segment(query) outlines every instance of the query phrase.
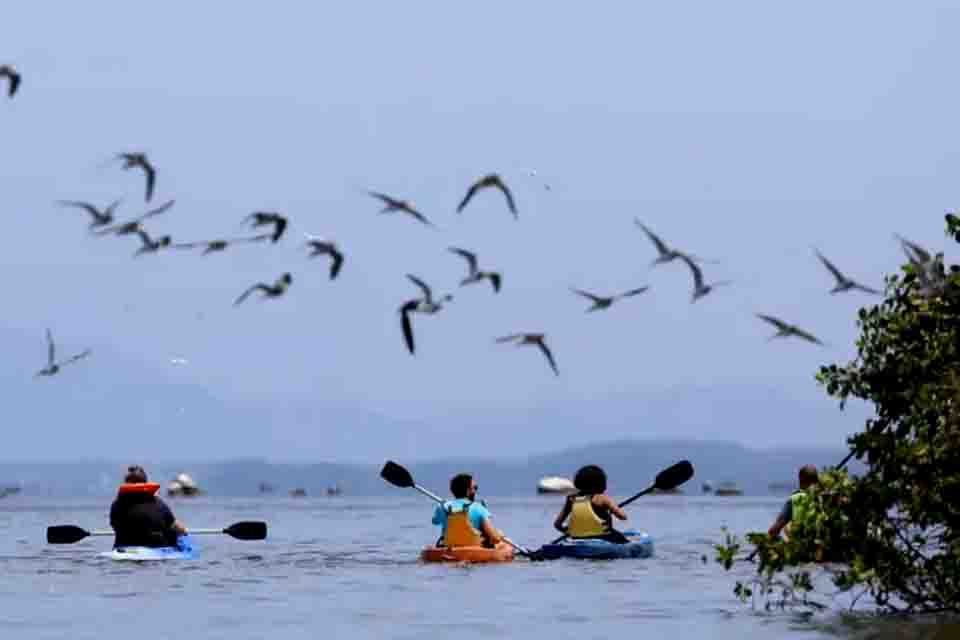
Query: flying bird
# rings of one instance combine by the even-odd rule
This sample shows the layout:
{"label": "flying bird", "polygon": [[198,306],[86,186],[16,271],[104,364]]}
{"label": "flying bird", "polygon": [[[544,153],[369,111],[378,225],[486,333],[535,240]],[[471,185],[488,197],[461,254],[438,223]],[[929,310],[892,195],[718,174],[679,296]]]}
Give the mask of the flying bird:
{"label": "flying bird", "polygon": [[769,338],[770,340],[782,337],[797,337],[812,343],[824,346],[823,342],[813,335],[801,329],[795,325],[791,325],[773,316],[757,313],[756,316],[766,322],[771,324],[777,328],[777,332]]}
{"label": "flying bird", "polygon": [[145,200],[149,202],[152,198],[154,190],[156,175],[155,169],[148,159],[145,153],[141,152],[129,152],[127,153],[119,153],[116,157],[124,162],[122,168],[126,170],[133,168],[139,168],[144,172],[146,180]]}
{"label": "flying bird", "polygon": [[288,219],[279,213],[258,211],[249,215],[244,218],[244,222],[252,221],[252,228],[256,228],[267,225],[273,225],[274,229],[270,238],[272,243],[276,243],[282,236],[288,225]]}
{"label": "flying bird", "polygon": [[104,235],[108,234],[121,235],[133,234],[143,230],[142,222],[152,217],[165,213],[175,204],[175,200],[170,200],[160,206],[150,210],[138,217],[126,222],[102,228],[93,233],[97,235]]}
{"label": "flying bird", "polygon": [[825,267],[834,277],[836,281],[836,286],[830,291],[831,295],[856,289],[875,295],[881,295],[880,291],[860,284],[841,273],[819,250],[815,250],[817,256]]}
{"label": "flying bird", "polygon": [[638,288],[629,290],[620,294],[608,297],[596,295],[580,289],[571,288],[572,292],[588,299],[594,304],[585,311],[590,312],[607,309],[616,301],[623,298],[639,295],[647,291],[650,287],[645,286]]}
{"label": "flying bird", "polygon": [[495,339],[497,343],[515,342],[517,346],[532,345],[537,346],[546,358],[553,371],[558,377],[559,373],[552,353],[545,343],[545,334],[529,333],[522,333],[518,334],[513,334]]}
{"label": "flying bird", "polygon": [[250,237],[244,237],[228,239],[221,239],[210,241],[203,241],[173,244],[172,247],[178,249],[191,249],[201,247],[205,247],[201,255],[207,255],[211,253],[223,251],[232,244],[261,242],[270,238],[272,234],[261,234]]}
{"label": "flying bird", "polygon": [[86,202],[78,201],[57,201],[61,206],[79,208],[87,212],[93,219],[89,225],[89,229],[93,229],[111,224],[114,219],[114,212],[121,202],[121,200],[116,200],[101,210],[94,205]]}
{"label": "flying bird", "polygon": [[518,219],[518,213],[516,208],[514,199],[511,192],[499,175],[495,173],[491,173],[482,177],[471,185],[457,208],[457,212],[461,213],[477,192],[483,189],[492,187],[501,191],[505,198],[509,209],[515,218]]}
{"label": "flying bird", "polygon": [[307,241],[306,246],[312,251],[308,254],[308,258],[311,258],[323,255],[329,255],[331,259],[330,272],[329,276],[331,280],[335,279],[341,270],[344,260],[344,255],[336,243],[322,238],[305,234]]}
{"label": "flying bird", "polygon": [[380,212],[382,214],[396,212],[406,213],[427,226],[435,226],[426,217],[415,208],[412,202],[404,200],[400,200],[379,192],[373,191],[368,191],[369,195],[380,200],[384,205]]}
{"label": "flying bird", "polygon": [[927,250],[918,244],[910,241],[898,234],[893,234],[900,242],[908,258],[913,262],[917,262],[923,265],[930,263],[932,259],[932,254]]}
{"label": "flying bird", "polygon": [[136,232],[141,241],[142,245],[134,254],[134,258],[149,253],[155,253],[171,244],[171,236],[167,235],[162,236],[155,239],[150,237],[148,233],[142,229],[138,229]]}
{"label": "flying bird", "polygon": [[22,77],[21,76],[12,65],[4,64],[6,65],[0,65],[0,78],[6,78],[8,82],[8,97],[13,98],[17,91],[21,82]]}
{"label": "flying bird", "polygon": [[48,361],[47,366],[37,372],[34,377],[43,376],[52,376],[58,373],[63,366],[73,363],[90,355],[92,351],[87,349],[80,353],[73,356],[62,362],[56,362],[55,355],[55,344],[49,327],[46,331],[46,337],[48,344]]}
{"label": "flying bird", "polygon": [[275,298],[283,295],[292,283],[292,275],[287,271],[271,285],[262,282],[254,284],[241,294],[234,302],[235,306],[240,304],[255,291],[260,291],[263,298]]}
{"label": "flying bird", "polygon": [[474,283],[480,282],[485,279],[489,279],[495,292],[499,292],[501,287],[502,278],[500,273],[494,272],[482,271],[478,269],[478,263],[476,254],[461,248],[453,247],[449,247],[449,251],[460,256],[466,260],[468,264],[468,275],[460,282],[460,286],[468,285]]}
{"label": "flying bird", "polygon": [[651,264],[651,266],[670,262],[682,255],[677,251],[671,248],[658,236],[635,217],[634,222],[644,233],[653,244],[658,252],[658,256]]}
{"label": "flying bird", "polygon": [[401,316],[401,326],[406,346],[412,356],[415,352],[414,337],[412,327],[411,313],[435,314],[443,309],[445,303],[452,300],[454,296],[447,294],[438,299],[434,299],[431,288],[424,282],[415,276],[407,273],[407,278],[423,291],[423,298],[412,299],[404,303],[399,309]]}
{"label": "flying bird", "polygon": [[717,287],[730,284],[732,281],[721,281],[709,284],[704,283],[703,275],[701,270],[695,263],[692,258],[683,253],[678,252],[677,257],[681,259],[691,270],[694,281],[694,289],[692,295],[691,302],[695,302],[712,291]]}

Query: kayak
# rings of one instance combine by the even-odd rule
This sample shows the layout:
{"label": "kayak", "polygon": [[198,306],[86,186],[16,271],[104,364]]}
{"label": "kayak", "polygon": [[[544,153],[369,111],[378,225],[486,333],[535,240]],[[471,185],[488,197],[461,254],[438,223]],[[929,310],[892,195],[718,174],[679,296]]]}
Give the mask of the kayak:
{"label": "kayak", "polygon": [[178,543],[176,547],[164,547],[156,548],[136,546],[115,548],[110,551],[97,554],[101,557],[116,561],[133,561],[137,562],[146,561],[171,560],[189,560],[198,558],[198,552],[189,535],[185,535],[178,538]]}
{"label": "kayak", "polygon": [[579,540],[569,539],[560,543],[543,545],[539,551],[539,555],[548,560],[563,558],[605,559],[648,558],[653,555],[654,547],[653,539],[645,532],[629,530],[623,532],[631,541],[623,544],[612,543],[604,540],[583,539]]}
{"label": "kayak", "polygon": [[515,555],[514,547],[502,542],[492,548],[477,546],[442,547],[431,546],[424,548],[421,554],[421,559],[425,562],[463,562],[480,563],[509,562],[513,560]]}

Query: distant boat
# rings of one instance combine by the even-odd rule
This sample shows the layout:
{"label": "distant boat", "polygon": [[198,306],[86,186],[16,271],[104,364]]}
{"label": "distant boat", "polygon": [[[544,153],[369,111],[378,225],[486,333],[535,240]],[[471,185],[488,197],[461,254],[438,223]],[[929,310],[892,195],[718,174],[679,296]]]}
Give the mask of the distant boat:
{"label": "distant boat", "polygon": [[732,482],[728,482],[720,483],[714,493],[718,496],[738,496],[743,495],[743,491]]}
{"label": "distant boat", "polygon": [[684,491],[678,487],[674,487],[670,489],[659,489],[655,488],[651,493],[653,495],[683,495]]}
{"label": "distant boat", "polygon": [[540,479],[537,485],[537,494],[557,494],[568,495],[578,492],[572,481],[566,478],[555,476],[548,476]]}
{"label": "distant boat", "polygon": [[21,488],[12,486],[10,487],[0,487],[0,498],[3,498],[11,496],[16,495],[21,492]]}
{"label": "distant boat", "polygon": [[167,495],[173,497],[186,497],[202,495],[205,491],[201,490],[191,476],[185,473],[180,473],[172,481],[167,484]]}
{"label": "distant boat", "polygon": [[273,486],[265,482],[260,482],[258,488],[260,493],[273,493],[274,491]]}
{"label": "distant boat", "polygon": [[326,489],[326,495],[332,497],[341,495],[342,489],[337,485],[332,486]]}
{"label": "distant boat", "polygon": [[307,493],[305,489],[301,488],[295,488],[290,491],[290,497],[306,497]]}
{"label": "distant boat", "polygon": [[713,493],[714,489],[712,483],[708,481],[707,481],[702,484],[702,493],[706,494]]}

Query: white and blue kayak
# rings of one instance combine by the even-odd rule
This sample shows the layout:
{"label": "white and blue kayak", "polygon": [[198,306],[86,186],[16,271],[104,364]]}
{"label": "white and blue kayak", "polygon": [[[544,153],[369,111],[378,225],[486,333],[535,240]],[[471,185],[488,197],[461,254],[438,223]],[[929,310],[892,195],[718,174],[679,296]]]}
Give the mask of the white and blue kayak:
{"label": "white and blue kayak", "polygon": [[614,559],[645,558],[652,557],[654,550],[654,543],[652,537],[645,532],[627,530],[622,533],[631,541],[622,544],[614,543],[603,540],[589,539],[568,539],[560,543],[543,545],[537,554],[548,560],[563,558],[598,559]]}
{"label": "white and blue kayak", "polygon": [[179,536],[175,547],[163,547],[155,548],[138,546],[122,547],[115,548],[111,551],[99,553],[98,556],[116,561],[132,561],[136,562],[170,560],[189,560],[198,558],[198,550],[194,545],[189,535]]}

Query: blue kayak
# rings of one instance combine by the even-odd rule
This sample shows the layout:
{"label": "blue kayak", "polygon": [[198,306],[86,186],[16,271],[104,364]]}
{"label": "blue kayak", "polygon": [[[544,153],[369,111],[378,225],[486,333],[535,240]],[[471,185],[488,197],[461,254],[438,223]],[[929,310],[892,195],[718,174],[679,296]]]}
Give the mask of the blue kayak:
{"label": "blue kayak", "polygon": [[612,543],[604,540],[584,539],[579,540],[569,539],[560,543],[543,545],[538,553],[544,558],[549,560],[562,558],[607,559],[647,558],[653,555],[654,547],[653,539],[645,532],[628,530],[623,532],[631,541],[623,544]]}
{"label": "blue kayak", "polygon": [[177,538],[177,547],[164,547],[156,548],[136,546],[115,548],[111,551],[97,554],[102,557],[117,561],[133,561],[184,560],[196,559],[199,553],[188,534]]}

